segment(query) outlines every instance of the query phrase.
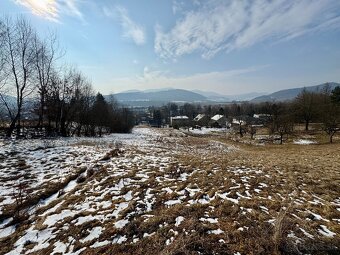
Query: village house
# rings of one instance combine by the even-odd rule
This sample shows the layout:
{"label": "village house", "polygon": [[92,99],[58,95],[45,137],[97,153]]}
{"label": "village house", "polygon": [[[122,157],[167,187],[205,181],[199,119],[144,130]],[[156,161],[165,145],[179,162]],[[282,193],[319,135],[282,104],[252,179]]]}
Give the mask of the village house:
{"label": "village house", "polygon": [[254,113],[253,118],[256,119],[256,124],[265,124],[269,122],[271,120],[272,116],[269,114],[255,114]]}
{"label": "village house", "polygon": [[243,119],[245,118],[233,118],[232,123],[234,125],[245,125],[248,123]]}
{"label": "village house", "polygon": [[170,125],[175,128],[183,127],[187,127],[190,126],[190,121],[188,117],[186,116],[174,116],[176,117],[171,117],[170,120]]}
{"label": "village house", "polygon": [[223,128],[227,126],[227,121],[226,117],[225,117],[222,115],[216,114],[218,115],[213,116],[210,120],[209,122],[209,126],[219,128]]}
{"label": "village house", "polygon": [[262,126],[268,122],[268,119],[269,121],[271,117],[270,115],[262,114],[254,114],[253,116],[249,116],[245,115],[234,117],[231,123],[232,123],[232,126],[243,126],[247,125],[254,126]]}
{"label": "village house", "polygon": [[209,117],[205,114],[198,114],[193,120],[193,122],[194,126],[198,126],[202,127],[204,126],[208,126],[209,122]]}

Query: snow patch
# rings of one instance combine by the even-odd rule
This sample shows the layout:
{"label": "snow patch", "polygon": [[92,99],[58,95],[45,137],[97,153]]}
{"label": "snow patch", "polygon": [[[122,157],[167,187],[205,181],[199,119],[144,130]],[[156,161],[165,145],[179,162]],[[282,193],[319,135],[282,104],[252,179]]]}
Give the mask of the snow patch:
{"label": "snow patch", "polygon": [[84,243],[88,241],[90,241],[97,238],[101,235],[103,228],[101,227],[96,227],[92,229],[89,234],[86,238],[80,240],[80,242]]}
{"label": "snow patch", "polygon": [[327,237],[333,237],[337,234],[331,231],[324,225],[320,225],[320,229],[318,229],[318,232],[323,235]]}
{"label": "snow patch", "polygon": [[178,216],[176,219],[175,227],[176,226],[177,227],[181,224],[184,219],[184,217],[182,216]]}
{"label": "snow patch", "polygon": [[296,144],[301,145],[305,145],[316,144],[317,142],[310,140],[304,139],[300,139],[298,140],[294,140],[293,143]]}

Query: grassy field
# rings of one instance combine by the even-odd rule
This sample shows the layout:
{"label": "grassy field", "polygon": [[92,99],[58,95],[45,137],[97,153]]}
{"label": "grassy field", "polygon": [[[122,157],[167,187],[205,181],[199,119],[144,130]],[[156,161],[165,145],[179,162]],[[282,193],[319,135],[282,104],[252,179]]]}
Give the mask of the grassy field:
{"label": "grassy field", "polygon": [[[300,134],[287,140],[284,145],[272,144],[261,144],[246,137],[239,139],[234,135],[225,133],[195,134],[169,129],[136,128],[133,134],[122,137],[114,136],[103,138],[100,146],[91,140],[69,141],[67,146],[62,142],[49,150],[61,150],[68,155],[77,151],[80,156],[68,161],[66,173],[78,173],[74,170],[80,167],[79,159],[90,152],[81,181],[47,203],[35,207],[28,219],[14,226],[10,222],[1,224],[0,254],[191,254],[339,254],[340,234],[340,144],[338,136],[333,144],[328,144],[322,134]],[[293,144],[300,139],[311,139],[317,143],[312,145]],[[1,166],[9,171],[5,160]],[[53,176],[49,176],[48,180],[54,180]],[[26,159],[23,154],[20,159]]]}

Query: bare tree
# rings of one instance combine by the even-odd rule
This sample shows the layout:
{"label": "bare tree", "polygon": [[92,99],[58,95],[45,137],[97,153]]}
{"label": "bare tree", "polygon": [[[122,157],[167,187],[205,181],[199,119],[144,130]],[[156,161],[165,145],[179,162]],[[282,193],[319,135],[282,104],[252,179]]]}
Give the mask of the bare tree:
{"label": "bare tree", "polygon": [[292,119],[292,117],[289,113],[285,113],[281,115],[280,115],[277,120],[277,132],[280,136],[280,143],[282,146],[283,142],[283,136],[286,135],[288,139],[288,135],[292,133],[294,128],[294,123]]}
{"label": "bare tree", "polygon": [[19,134],[20,128],[20,124],[24,99],[32,93],[34,88],[32,84],[32,80],[34,73],[34,52],[33,47],[34,31],[29,23],[24,18],[17,18],[14,22],[8,18],[5,21],[6,30],[5,32],[3,49],[5,57],[5,61],[4,65],[5,71],[9,76],[6,84],[16,97],[16,108],[14,112],[10,113],[11,122],[6,136],[10,136],[16,125]]}
{"label": "bare tree", "polygon": [[81,72],[71,67],[64,70],[63,78],[54,72],[51,77],[51,83],[48,87],[46,98],[46,110],[48,122],[48,129],[52,130],[52,124],[54,124],[54,130],[58,133],[64,136],[73,135],[81,135],[83,127],[86,134],[89,132],[89,127],[91,124],[90,113],[94,95],[91,83]]}
{"label": "bare tree", "polygon": [[256,135],[257,130],[255,125],[250,124],[248,128],[248,131],[250,135],[252,140],[253,140],[255,135]]}
{"label": "bare tree", "polygon": [[73,92],[72,97],[70,102],[69,115],[69,119],[74,123],[75,127],[71,132],[72,135],[76,133],[79,137],[81,135],[81,131],[83,127],[89,124],[90,120],[90,110],[94,96],[94,92],[91,84],[82,73],[78,72],[74,74],[73,81]]}
{"label": "bare tree", "polygon": [[5,55],[4,49],[6,32],[6,27],[4,23],[0,20],[0,89],[2,88],[4,84],[3,81],[5,80],[6,76],[4,73]]}
{"label": "bare tree", "polygon": [[232,116],[234,116],[234,118],[238,124],[238,132],[241,138],[242,137],[246,131],[244,127],[243,129],[243,126],[245,123],[243,116],[244,112],[242,105],[234,103],[230,106],[230,110],[229,111]]}
{"label": "bare tree", "polygon": [[[20,17],[15,20],[8,18],[0,21],[0,102],[2,102],[0,112],[6,126],[6,117],[10,119],[6,135],[10,137],[16,127],[19,135],[21,130],[21,121],[25,107],[24,101],[36,91],[39,97],[38,110],[39,121],[37,127],[41,127],[48,123],[47,130],[50,134],[59,134],[65,136],[77,134],[81,136],[82,130],[86,135],[93,129],[92,136],[99,130],[99,135],[107,131],[130,132],[134,122],[132,113],[127,109],[122,109],[114,104],[106,104],[103,95],[97,104],[92,103],[95,98],[91,83],[83,74],[74,68],[64,67],[64,71],[58,70],[56,62],[63,54],[59,47],[56,35],[52,32],[45,40],[40,38],[27,21]],[[93,112],[97,112],[94,116],[90,116]]]}
{"label": "bare tree", "polygon": [[60,113],[58,122],[60,123],[59,129],[58,132],[63,136],[68,136],[68,127],[70,123],[69,120],[69,111],[71,106],[71,102],[73,94],[72,94],[74,90],[73,86],[74,84],[73,80],[76,76],[76,72],[75,68],[69,68],[67,69],[66,69],[62,79],[61,80],[61,85],[59,93],[60,101]]}
{"label": "bare tree", "polygon": [[59,74],[54,70],[51,75],[50,78],[50,84],[48,88],[49,88],[46,94],[45,100],[46,112],[45,116],[46,115],[48,123],[47,127],[47,131],[50,135],[55,131],[59,129],[60,111],[61,102],[60,98],[60,94],[62,86],[62,80]]}
{"label": "bare tree", "polygon": [[287,135],[293,132],[294,123],[293,114],[292,116],[291,104],[289,103],[273,103],[270,108],[271,122],[267,124],[269,124],[269,129],[271,134],[278,134],[280,137],[280,144],[283,144],[283,137],[285,134]]}
{"label": "bare tree", "polygon": [[37,88],[40,100],[39,105],[39,113],[38,111],[39,118],[38,123],[38,127],[42,127],[44,119],[46,95],[51,81],[51,76],[53,72],[53,68],[57,59],[58,59],[63,55],[59,47],[57,37],[55,33],[50,33],[48,37],[44,41],[40,40],[36,33],[34,37],[33,43],[35,58],[34,57],[37,79]]}
{"label": "bare tree", "polygon": [[320,103],[320,107],[322,111],[323,130],[328,134],[330,143],[333,143],[333,136],[334,136],[336,132],[340,131],[340,104],[339,97],[340,91],[339,87],[337,87],[330,93],[327,91],[322,93],[323,97],[323,99]]}
{"label": "bare tree", "polygon": [[0,101],[3,114],[8,116],[12,119],[13,106],[11,101],[8,95],[7,95],[9,91],[8,87],[6,86],[8,78],[8,67],[6,70],[6,56],[7,58],[5,46],[6,35],[7,31],[5,23],[1,20],[0,21]]}
{"label": "bare tree", "polygon": [[304,121],[305,125],[305,130],[308,131],[310,122],[317,116],[317,112],[318,106],[316,102],[317,100],[317,93],[307,91],[305,88],[299,93],[294,102],[295,110],[296,113],[298,118],[300,118]]}

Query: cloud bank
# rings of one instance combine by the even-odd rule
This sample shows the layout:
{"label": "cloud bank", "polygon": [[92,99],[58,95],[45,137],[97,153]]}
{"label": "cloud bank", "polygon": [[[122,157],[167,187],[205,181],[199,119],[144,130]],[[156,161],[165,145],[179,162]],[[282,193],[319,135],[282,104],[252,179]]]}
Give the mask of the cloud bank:
{"label": "cloud bank", "polygon": [[340,17],[335,11],[340,8],[340,1],[336,0],[301,0],[297,1],[293,0],[232,0],[228,1],[220,0],[208,0],[201,3],[200,7],[195,11],[187,11],[183,15],[169,31],[165,31],[162,27],[156,25],[155,32],[155,43],[154,47],[155,51],[160,57],[165,58],[175,59],[183,55],[195,52],[199,52],[203,58],[208,59],[213,57],[218,53],[222,51],[230,51],[245,48],[270,39],[275,42],[292,39],[305,34],[326,29],[340,28]]}

